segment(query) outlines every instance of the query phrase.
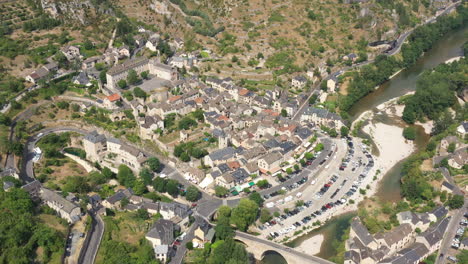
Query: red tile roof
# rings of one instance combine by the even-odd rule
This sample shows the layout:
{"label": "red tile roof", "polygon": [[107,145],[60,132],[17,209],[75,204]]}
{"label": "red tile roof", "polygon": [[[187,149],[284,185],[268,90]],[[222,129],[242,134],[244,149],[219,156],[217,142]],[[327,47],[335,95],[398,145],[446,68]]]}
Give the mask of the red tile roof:
{"label": "red tile roof", "polygon": [[193,100],[198,104],[202,104],[204,101],[204,99],[200,97],[198,97]]}
{"label": "red tile roof", "polygon": [[240,90],[239,91],[239,95],[244,96],[248,94],[249,92],[249,90],[244,88]]}
{"label": "red tile roof", "polygon": [[171,97],[167,100],[170,102],[171,102],[171,103],[176,101],[180,99],[181,98],[183,97],[179,95]]}
{"label": "red tile roof", "polygon": [[115,93],[116,94],[113,94],[109,96],[105,97],[111,102],[112,102],[120,100],[121,98],[119,94]]}
{"label": "red tile roof", "polygon": [[222,120],[227,121],[230,119],[224,115],[220,115],[218,118],[218,120]]}
{"label": "red tile roof", "polygon": [[263,111],[263,112],[271,116],[279,116],[279,113],[275,111],[274,111],[271,109],[266,109],[264,110]]}
{"label": "red tile roof", "polygon": [[240,168],[240,165],[238,161],[233,161],[231,162],[227,162],[227,166],[228,165],[230,169],[235,169]]}

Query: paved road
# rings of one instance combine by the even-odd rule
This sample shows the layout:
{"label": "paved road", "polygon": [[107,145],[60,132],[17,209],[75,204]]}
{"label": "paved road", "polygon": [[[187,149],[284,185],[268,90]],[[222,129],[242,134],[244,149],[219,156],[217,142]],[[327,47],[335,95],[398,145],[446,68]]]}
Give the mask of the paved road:
{"label": "paved road", "polygon": [[[26,145],[20,177],[24,182],[30,182],[34,180],[34,175],[32,158],[34,157],[33,150],[39,139],[51,133],[74,132],[84,134],[89,132],[83,129],[72,127],[62,127],[58,128],[49,128],[39,131],[43,134],[39,137],[36,135],[30,137],[27,142]],[[195,209],[196,213],[205,218],[209,218],[223,203],[223,200],[212,196],[202,191],[202,197],[198,203],[198,205]],[[96,230],[92,235],[93,236],[90,244],[85,251],[87,263],[92,263],[97,252],[104,228],[102,221],[97,216],[96,219],[98,224]],[[190,184],[183,176],[179,174],[176,169],[166,164],[165,165],[164,171],[171,174],[171,177],[175,178],[185,184]],[[271,190],[267,189],[259,192],[263,193],[270,193],[281,188],[281,187],[292,183],[292,181],[297,181],[297,179],[292,179],[272,188]],[[234,206],[238,204],[240,197],[235,199],[227,200],[224,203],[230,206]],[[326,151],[322,151],[322,155],[313,162],[318,162],[326,156]],[[329,149],[330,145],[330,141],[324,140],[325,149]],[[179,248],[179,252],[183,251],[183,247]]]}
{"label": "paved road", "polygon": [[449,254],[448,254],[451,247],[452,241],[455,237],[456,232],[459,226],[459,224],[465,212],[467,212],[468,199],[466,197],[465,200],[464,205],[462,208],[455,211],[451,219],[447,229],[444,235],[441,245],[439,249],[439,256],[443,254],[445,256],[441,257],[437,257],[436,264],[442,264],[447,262],[445,261]]}
{"label": "paved road", "polygon": [[245,239],[256,242],[257,243],[266,245],[272,248],[273,249],[277,249],[291,253],[301,257],[305,259],[309,259],[317,263],[322,264],[332,264],[333,262],[314,256],[309,255],[295,250],[289,247],[279,244],[251,235],[244,233],[245,232],[236,231],[236,236]]}
{"label": "paved road", "polygon": [[[444,235],[441,245],[439,249],[439,256],[443,254],[443,257],[438,257],[436,260],[436,264],[441,264],[446,263],[446,259],[448,256],[449,251],[451,247],[452,241],[454,238],[460,222],[464,216],[465,213],[468,212],[468,197],[465,197],[463,207],[459,209],[454,211],[448,227]],[[465,195],[459,188],[456,184],[453,184],[455,188],[454,193],[456,194]],[[451,183],[453,183],[453,179],[450,175],[447,180]]]}
{"label": "paved road", "polygon": [[[396,54],[400,51],[403,44],[406,40],[411,34],[415,28],[414,28],[402,34],[397,38],[395,47],[391,50],[386,52],[387,55],[392,56]],[[333,77],[340,75],[345,72],[354,69],[367,65],[375,61],[373,60],[367,61],[350,66],[343,67],[327,76],[324,80],[327,80]],[[296,112],[292,119],[298,121],[300,117],[305,110],[309,106],[308,101],[312,96],[315,90],[319,87],[320,83],[317,83],[311,88],[311,92],[306,101],[302,103],[302,104]],[[421,24],[422,25],[432,23],[440,16],[450,13],[454,9],[462,2],[460,1],[452,4],[441,13],[439,15],[435,16]]]}
{"label": "paved road", "polygon": [[181,264],[185,255],[187,250],[186,245],[186,243],[193,240],[194,236],[194,232],[195,230],[198,226],[196,223],[198,222],[198,218],[201,218],[197,214],[193,214],[196,219],[196,221],[190,226],[189,230],[186,231],[186,235],[183,241],[181,241],[181,245],[177,247],[176,254],[172,257],[170,262],[168,263],[171,264]]}
{"label": "paved road", "polygon": [[82,252],[84,252],[83,261],[79,264],[90,264],[94,263],[100,244],[104,231],[104,223],[100,216],[94,212],[90,212],[90,216],[94,219],[95,223],[94,230],[91,234],[91,238],[86,248],[82,248]]}
{"label": "paved road", "polygon": [[[414,30],[416,28],[413,28],[398,37],[396,46],[391,50],[386,52],[386,54],[392,56],[396,54],[400,51],[403,44],[409,36]],[[418,27],[427,24],[432,23],[436,21],[437,17],[444,15],[450,12],[458,6],[461,2],[457,2],[452,4],[442,12],[438,15],[431,18],[427,20],[423,23],[417,26]]]}
{"label": "paved road", "polygon": [[35,144],[39,141],[39,139],[47,135],[52,133],[71,132],[75,132],[83,134],[87,132],[81,129],[69,127],[63,127],[61,128],[48,128],[41,131],[42,135],[39,137],[38,135],[32,136],[27,140],[23,154],[23,161],[19,176],[25,183],[30,183],[28,182],[34,181],[33,159],[34,155],[33,150],[35,148]]}

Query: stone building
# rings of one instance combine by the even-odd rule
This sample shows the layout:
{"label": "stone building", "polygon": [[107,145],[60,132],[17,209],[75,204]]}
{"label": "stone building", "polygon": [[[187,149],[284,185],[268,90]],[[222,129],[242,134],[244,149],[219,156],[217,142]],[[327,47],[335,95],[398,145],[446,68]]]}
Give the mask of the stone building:
{"label": "stone building", "polygon": [[147,70],[150,74],[162,79],[172,81],[178,78],[176,69],[168,65],[163,64],[154,59],[150,60],[145,57],[136,57],[138,58],[131,59],[121,64],[118,64],[113,67],[107,72],[106,77],[108,87],[112,89],[117,89],[117,83],[121,80],[126,80],[130,70],[134,70],[138,75]]}
{"label": "stone building", "polygon": [[66,220],[70,223],[73,223],[80,220],[81,211],[80,207],[73,203],[67,200],[60,195],[53,191],[45,188],[41,188],[40,193],[40,197],[44,203],[57,212],[60,217]]}

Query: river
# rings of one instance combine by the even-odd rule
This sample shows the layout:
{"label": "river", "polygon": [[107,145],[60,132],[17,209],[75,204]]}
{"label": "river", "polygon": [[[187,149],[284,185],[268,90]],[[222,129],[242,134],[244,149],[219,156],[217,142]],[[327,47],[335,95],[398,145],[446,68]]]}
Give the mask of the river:
{"label": "river", "polygon": [[[448,60],[448,59],[462,55],[462,46],[468,39],[468,27],[453,31],[449,33],[442,39],[436,43],[430,51],[426,52],[422,58],[409,68],[402,71],[392,79],[383,84],[374,92],[364,97],[350,110],[351,120],[354,120],[364,112],[370,110],[375,110],[378,105],[415,90],[418,77],[423,71],[434,67]],[[333,241],[340,237],[349,227],[350,220],[355,214],[351,213],[339,216],[329,221],[323,226],[316,230],[300,237],[290,242],[290,246],[294,247],[299,245],[304,241],[318,234],[324,235],[324,241],[321,247],[321,251],[317,256],[328,259],[337,253],[333,246]],[[403,160],[398,163],[383,177],[376,195],[380,200],[393,202],[401,199],[400,194],[400,176]],[[261,264],[281,264],[286,263],[283,257],[273,252],[269,252],[265,257]],[[420,126],[417,126],[418,135],[415,145],[418,150],[425,147],[429,137]],[[401,125],[398,121],[382,118],[382,122],[397,125]]]}

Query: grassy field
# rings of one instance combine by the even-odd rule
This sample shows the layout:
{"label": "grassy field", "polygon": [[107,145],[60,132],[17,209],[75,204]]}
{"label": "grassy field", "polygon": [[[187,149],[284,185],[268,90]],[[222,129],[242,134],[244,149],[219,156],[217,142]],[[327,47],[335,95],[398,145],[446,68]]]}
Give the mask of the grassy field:
{"label": "grassy field", "polygon": [[35,164],[34,168],[35,174],[40,177],[43,174],[47,175],[46,181],[45,185],[53,188],[57,187],[55,186],[62,187],[66,182],[67,177],[72,176],[81,176],[88,175],[87,171],[80,165],[74,161],[69,158],[59,159],[64,163],[60,166],[51,165],[47,165],[47,159],[43,158],[40,162]]}

